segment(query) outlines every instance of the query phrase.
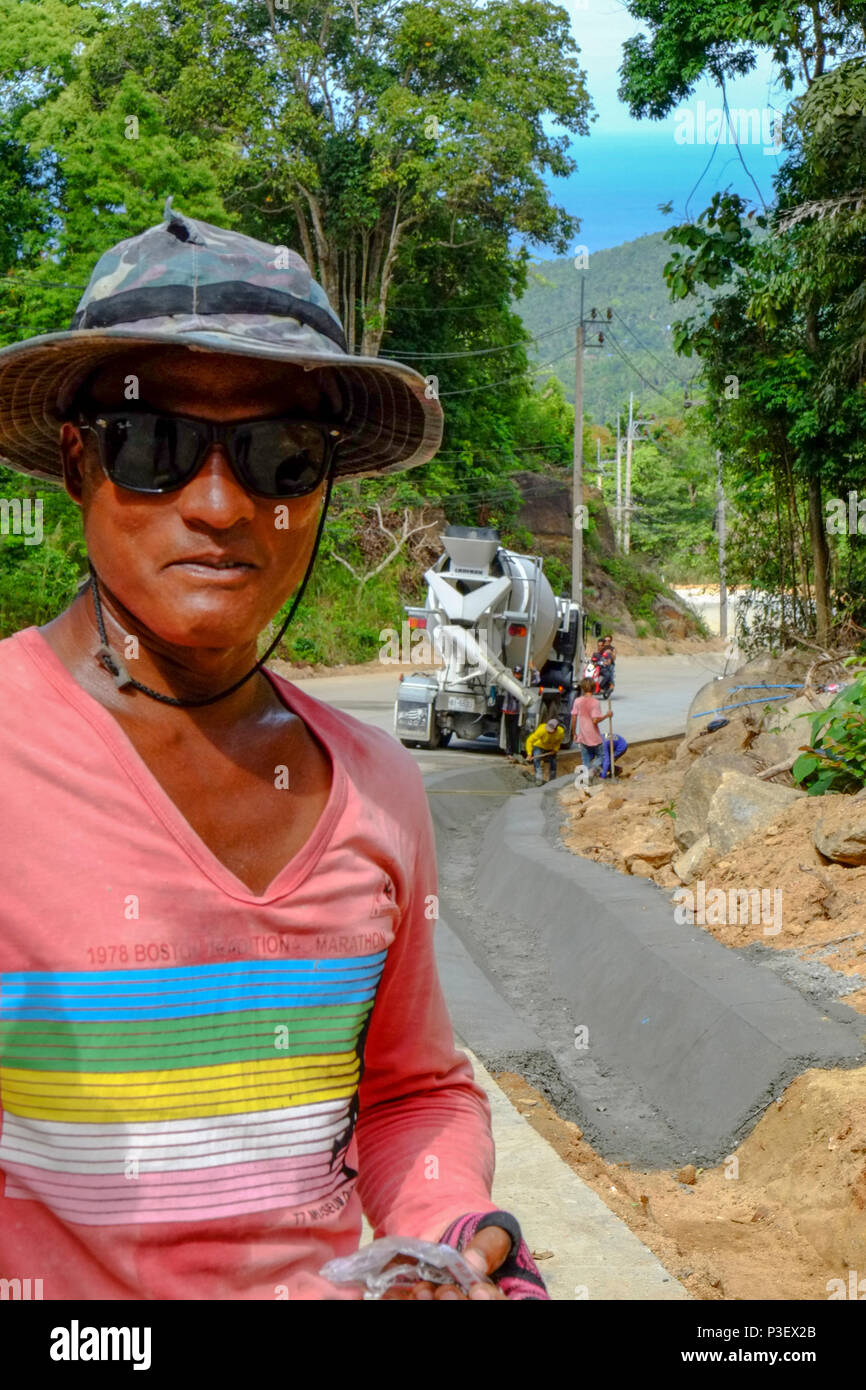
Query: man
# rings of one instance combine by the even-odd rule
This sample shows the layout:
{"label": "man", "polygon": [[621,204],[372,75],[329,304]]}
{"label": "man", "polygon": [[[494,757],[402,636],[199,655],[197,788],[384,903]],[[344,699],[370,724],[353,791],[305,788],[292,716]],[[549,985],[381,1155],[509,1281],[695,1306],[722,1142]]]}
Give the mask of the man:
{"label": "man", "polygon": [[571,713],[571,742],[577,739],[580,750],[582,764],[588,775],[588,780],[592,780],[601,768],[602,752],[602,736],[598,728],[601,722],[612,719],[612,713],[603,714],[599,703],[594,693],[594,682],[589,678],[584,678],[580,685],[581,693],[573,703]]}
{"label": "man", "polygon": [[[519,729],[519,721],[521,706],[516,696],[506,690],[502,700],[502,712],[506,754],[510,759],[514,759],[519,751],[520,734]],[[513,674],[518,680],[522,680],[522,668],[518,666],[513,666]]]}
{"label": "man", "polygon": [[564,727],[553,717],[538,726],[526,741],[526,756],[533,761],[536,785],[543,784],[542,768],[542,760],[547,761],[549,766],[548,781],[552,781],[556,777],[557,755],[565,735]]}
{"label": "man", "polygon": [[[399,364],[348,356],[339,322],[299,256],[182,216],[167,205],[164,222],[102,256],[70,329],[0,352],[0,456],[23,472],[62,483],[81,509],[92,582],[55,621],[0,642],[6,886],[0,934],[0,1177],[0,1277],[38,1267],[47,1299],[357,1299],[319,1277],[325,1261],[357,1249],[362,1208],[378,1233],[447,1240],[463,1248],[480,1275],[471,1297],[547,1297],[514,1220],[491,1202],[492,1148],[487,1101],[454,1043],[431,951],[436,892],[434,845],[419,770],[394,739],[304,694],[257,661],[257,637],[293,593],[292,617],[310,572],[334,478],[408,468],[434,455],[441,436],[441,411],[415,373]],[[415,1283],[402,1297],[463,1297],[456,1289]]]}

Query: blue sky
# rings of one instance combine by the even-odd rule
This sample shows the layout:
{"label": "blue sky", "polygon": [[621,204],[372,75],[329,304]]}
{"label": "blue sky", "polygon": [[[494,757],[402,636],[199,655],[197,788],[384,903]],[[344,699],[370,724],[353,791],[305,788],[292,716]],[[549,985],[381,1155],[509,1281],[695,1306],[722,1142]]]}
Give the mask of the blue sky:
{"label": "blue sky", "polygon": [[[592,252],[656,231],[701,212],[715,190],[728,187],[760,205],[759,194],[742,164],[729,131],[722,124],[720,91],[711,82],[702,83],[690,99],[663,121],[633,120],[617,96],[623,40],[646,28],[632,18],[619,0],[562,0],[570,14],[591,98],[598,114],[588,138],[575,139],[572,150],[579,171],[568,179],[551,181],[554,199],[582,221],[578,242]],[[727,84],[728,105],[734,113],[742,156],[765,201],[771,201],[773,174],[781,160],[773,142],[772,111],[784,111],[792,96],[774,85],[771,61],[762,58],[753,74]],[[657,204],[673,200],[673,217],[658,213]],[[720,126],[723,131],[708,171],[703,172],[713,152]]]}

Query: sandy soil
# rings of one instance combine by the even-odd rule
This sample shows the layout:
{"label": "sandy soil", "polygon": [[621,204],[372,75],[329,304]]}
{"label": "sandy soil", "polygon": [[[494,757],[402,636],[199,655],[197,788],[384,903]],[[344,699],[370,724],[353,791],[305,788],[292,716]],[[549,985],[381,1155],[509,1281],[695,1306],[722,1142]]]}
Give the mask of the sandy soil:
{"label": "sandy soil", "polygon": [[[746,1140],[717,1169],[643,1172],[605,1162],[582,1138],[578,1127],[562,1120],[539,1093],[511,1073],[497,1078],[510,1097],[560,1153],[696,1297],[706,1299],[825,1299],[847,1285],[850,1269],[866,1279],[866,1068],[855,1070],[808,1070],[770,1106]],[[756,942],[818,962],[852,979],[844,1002],[866,1015],[866,868],[828,863],[815,849],[812,836],[818,810],[815,801],[804,797],[715,863],[706,880],[723,889],[768,886],[782,889],[783,929],[778,935],[764,935],[762,923],[704,925],[725,947],[742,948]],[[652,880],[669,890],[680,884],[670,862],[679,852],[674,841],[672,815],[690,759],[685,748],[669,742],[641,747],[634,763],[626,755],[621,780],[585,791],[570,787],[558,795],[569,816],[562,837],[571,851]]]}
{"label": "sandy soil", "polygon": [[517,1108],[618,1217],[627,1224],[695,1298],[709,1300],[821,1300],[850,1291],[849,1272],[855,1269],[864,1281],[860,1296],[866,1295],[866,1067],[851,1071],[807,1070],[767,1110],[747,1139],[717,1168],[643,1172],[623,1164],[606,1163],[583,1139],[579,1126],[560,1118],[544,1097],[515,1073],[500,1073],[495,1078]]}
{"label": "sandy soil", "polygon": [[[847,866],[826,862],[813,845],[812,835],[817,813],[815,800],[805,798],[794,803],[771,824],[760,829],[712,867],[711,886],[723,889],[765,887],[781,890],[783,929],[776,935],[765,935],[762,923],[704,925],[704,929],[728,947],[746,947],[754,941],[778,950],[795,950],[803,960],[819,962],[852,978],[852,991],[842,998],[852,1007],[866,1014],[866,866]],[[623,774],[616,784],[604,783],[590,795],[569,789],[559,794],[570,815],[563,840],[573,852],[653,880],[669,891],[680,884],[669,862],[679,854],[674,841],[672,813],[688,764],[671,756],[675,744],[660,744],[636,750],[641,756],[632,764],[623,759]]]}

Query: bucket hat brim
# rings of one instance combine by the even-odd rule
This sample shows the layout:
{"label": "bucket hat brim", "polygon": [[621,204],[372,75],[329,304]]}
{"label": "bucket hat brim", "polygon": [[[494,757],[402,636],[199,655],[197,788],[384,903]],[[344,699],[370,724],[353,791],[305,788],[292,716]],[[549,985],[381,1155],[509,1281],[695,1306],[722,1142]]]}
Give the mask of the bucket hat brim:
{"label": "bucket hat brim", "polygon": [[337,453],[335,477],[365,477],[398,472],[427,462],[436,452],[442,440],[443,414],[438,398],[428,396],[425,380],[413,369],[389,359],[355,356],[339,351],[326,337],[299,323],[296,345],[285,334],[274,343],[228,331],[208,331],[199,327],[184,331],[134,327],[75,330],[43,335],[0,350],[0,462],[39,479],[59,483],[62,479],[58,432],[77,390],[98,367],[141,348],[169,347],[228,356],[254,357],[309,369],[331,369],[339,382],[343,404],[338,420],[345,432]]}

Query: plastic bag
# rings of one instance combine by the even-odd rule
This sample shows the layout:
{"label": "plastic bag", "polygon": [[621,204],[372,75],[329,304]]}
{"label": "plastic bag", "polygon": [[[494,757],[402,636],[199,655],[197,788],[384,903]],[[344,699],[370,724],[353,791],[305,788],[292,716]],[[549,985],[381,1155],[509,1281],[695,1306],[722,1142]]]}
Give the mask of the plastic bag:
{"label": "plastic bag", "polygon": [[[454,1247],[407,1237],[386,1237],[363,1247],[351,1255],[330,1260],[320,1270],[321,1276],[336,1284],[349,1283],[365,1284],[365,1300],[378,1300],[394,1285],[407,1285],[421,1280],[437,1284],[455,1284],[466,1294],[474,1284],[492,1282],[475,1270]],[[398,1256],[405,1256],[405,1260],[390,1264]]]}

